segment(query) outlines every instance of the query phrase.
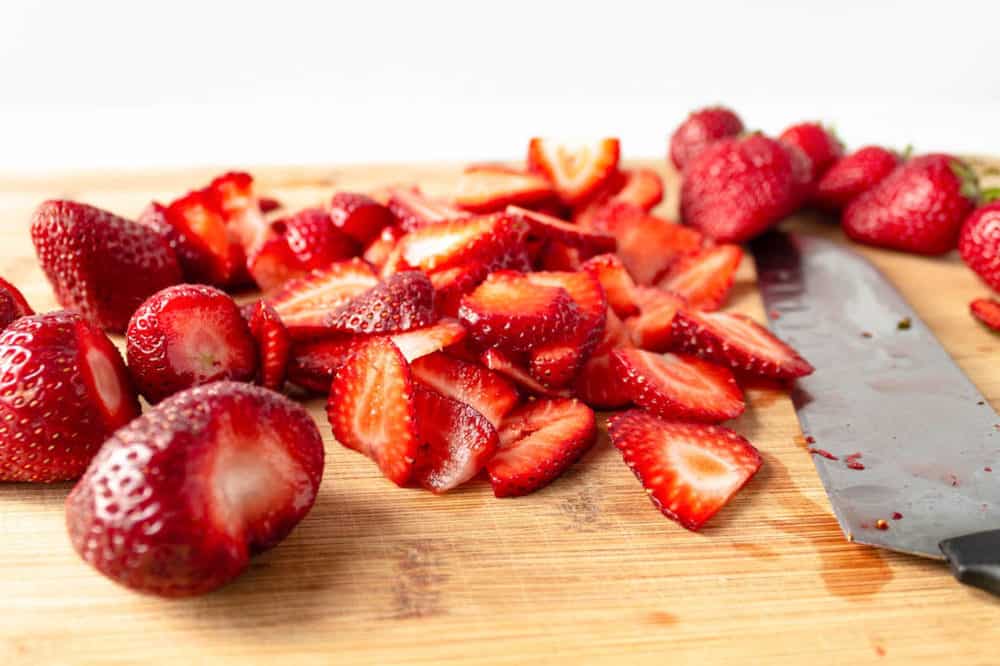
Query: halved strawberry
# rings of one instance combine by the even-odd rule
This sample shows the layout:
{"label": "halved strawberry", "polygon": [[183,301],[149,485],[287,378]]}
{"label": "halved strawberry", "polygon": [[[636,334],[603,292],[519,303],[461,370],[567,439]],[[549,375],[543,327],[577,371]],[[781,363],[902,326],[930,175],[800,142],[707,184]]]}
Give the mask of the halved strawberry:
{"label": "halved strawberry", "polygon": [[627,319],[624,323],[634,344],[643,349],[660,352],[668,350],[673,344],[673,322],[676,314],[687,305],[684,299],[672,293],[653,287],[637,287],[633,292],[640,311],[640,315]]}
{"label": "halved strawberry", "polygon": [[378,284],[378,279],[368,264],[356,258],[349,261],[336,263],[323,270],[317,270],[301,278],[289,282],[267,299],[270,305],[276,310],[292,337],[298,339],[328,332],[327,319],[330,313],[357,296]]}
{"label": "halved strawberry", "polygon": [[548,180],[538,174],[527,172],[520,172],[508,168],[489,165],[472,165],[465,169],[457,184],[454,201],[459,208],[478,213],[488,213],[501,211],[509,204],[518,204],[529,205],[549,199],[553,194],[553,189]]}
{"label": "halved strawberry", "polygon": [[370,197],[362,194],[347,192],[337,192],[330,201],[329,216],[334,227],[351,238],[357,243],[363,246],[373,241],[385,227],[393,226],[396,222],[396,218],[390,210]]}
{"label": "halved strawberry", "polygon": [[615,238],[605,233],[590,230],[564,221],[558,218],[542,213],[511,205],[506,208],[507,214],[526,221],[532,237],[559,242],[571,247],[576,247],[589,254],[604,252],[613,252],[616,248]]}
{"label": "halved strawberry", "polygon": [[245,254],[251,254],[268,235],[268,225],[261,212],[254,188],[253,177],[247,172],[228,172],[214,179],[204,190],[212,200],[215,209],[221,212],[227,228],[227,232],[231,240],[241,245]]}
{"label": "halved strawberry", "polygon": [[602,187],[617,171],[620,148],[618,138],[607,138],[577,146],[571,146],[548,139],[532,138],[529,144],[527,162],[530,169],[544,174],[553,184],[561,200],[568,205],[577,206],[600,191]]}
{"label": "halved strawberry", "polygon": [[792,348],[777,338],[768,330],[744,315],[719,312],[715,313],[680,310],[674,320],[674,345],[680,351],[696,354],[713,362],[756,376],[775,379],[793,379],[811,374],[814,368]]}
{"label": "halved strawberry", "polygon": [[287,377],[288,381],[306,390],[328,396],[333,378],[339,368],[343,366],[355,351],[357,346],[364,338],[357,336],[335,336],[309,340],[293,341],[288,364]]}
{"label": "halved strawberry", "polygon": [[504,376],[523,390],[532,395],[555,398],[566,398],[571,396],[572,392],[566,389],[551,389],[541,384],[533,378],[526,368],[514,358],[501,350],[494,348],[483,351],[480,360],[486,367]]}
{"label": "halved strawberry", "polygon": [[469,405],[419,385],[414,387],[415,405],[420,445],[412,476],[412,482],[436,493],[443,493],[456,487],[475,477],[495,454],[498,444],[497,430],[481,413]]}
{"label": "halved strawberry", "polygon": [[253,307],[248,319],[250,331],[256,342],[258,358],[258,368],[257,379],[260,384],[269,389],[280,391],[284,384],[290,355],[291,337],[276,311],[264,301],[258,301]]}
{"label": "halved strawberry", "polygon": [[582,367],[574,385],[576,395],[591,407],[606,409],[620,408],[632,402],[629,394],[619,377],[611,358],[611,352],[616,349],[633,346],[627,330],[612,310],[608,310],[605,335],[598,347]]}
{"label": "halved strawberry", "polygon": [[381,232],[365,249],[363,253],[362,258],[377,269],[381,269],[385,264],[393,253],[399,240],[405,233],[400,227],[394,226],[388,226],[383,228]]}
{"label": "halved strawberry", "polygon": [[412,362],[421,357],[441,350],[462,341],[466,335],[466,329],[458,320],[445,318],[432,325],[403,332],[392,334],[391,338],[408,362]]}
{"label": "halved strawberry", "polygon": [[275,234],[263,242],[247,259],[247,269],[253,280],[262,291],[270,292],[293,280],[301,278],[310,271],[303,268],[288,243],[287,238],[282,235]]}
{"label": "halved strawberry", "polygon": [[743,251],[738,245],[722,244],[682,257],[672,266],[666,276],[658,282],[657,286],[682,296],[692,309],[709,310],[718,309],[724,302],[733,284],[735,275],[743,258]]}
{"label": "halved strawberry", "polygon": [[679,257],[699,249],[705,239],[700,232],[642,212],[638,209],[632,209],[618,208],[622,212],[609,223],[609,230],[618,241],[618,254],[630,274],[639,285],[652,285]]}
{"label": "halved strawberry", "polygon": [[662,417],[714,422],[730,419],[740,415],[746,409],[742,395],[730,370],[693,356],[673,354],[658,354],[638,349],[620,349],[612,352],[613,364],[633,402]]}
{"label": "halved strawberry", "polygon": [[469,217],[469,213],[456,208],[444,202],[438,201],[425,196],[417,187],[406,188],[402,187],[389,188],[389,196],[387,204],[388,209],[393,213],[402,229],[409,232],[424,227],[448,221]]}
{"label": "halved strawberry", "polygon": [[164,213],[166,221],[176,230],[182,240],[178,244],[177,252],[186,280],[224,287],[238,282],[243,272],[246,254],[242,246],[230,238],[224,215],[210,195],[201,189],[190,193],[170,203]]}
{"label": "halved strawberry", "polygon": [[731,430],[720,426],[666,421],[642,410],[631,410],[611,417],[608,429],[611,441],[622,454],[625,462],[638,479],[654,504],[663,514],[690,530],[696,531],[722,508],[758,471],[762,463],[761,455],[747,440]]}
{"label": "halved strawberry", "polygon": [[272,222],[270,226],[273,231],[285,237],[291,250],[304,271],[325,268],[334,262],[349,259],[359,254],[361,245],[334,224],[331,214],[321,208],[314,207],[304,209],[292,215]]}
{"label": "halved strawberry", "polygon": [[385,476],[398,485],[403,486],[410,480],[418,450],[418,442],[413,383],[408,365],[397,347],[388,338],[374,337],[358,343],[356,349],[337,371],[331,386],[326,411],[335,437],[343,445],[362,453],[375,461]]}
{"label": "halved strawberry", "polygon": [[521,406],[509,414],[499,429],[500,443],[497,453],[486,465],[495,497],[509,497],[525,495],[545,487],[560,475],[594,444],[597,432],[595,416],[591,409],[577,400],[556,400],[540,399]]}
{"label": "halved strawberry", "polygon": [[973,300],[970,304],[970,311],[973,316],[992,329],[1000,331],[1000,302],[991,298],[981,298]]}
{"label": "halved strawberry", "polygon": [[20,291],[13,284],[0,277],[0,330],[4,329],[11,323],[20,317],[32,315],[34,312]]}
{"label": "halved strawberry", "polygon": [[639,307],[636,297],[636,284],[620,259],[615,254],[602,254],[591,258],[582,264],[581,269],[591,274],[599,281],[605,292],[609,307],[620,317],[629,317],[639,313]]}
{"label": "halved strawberry", "polygon": [[389,276],[387,280],[356,296],[329,314],[325,322],[327,328],[336,332],[364,334],[399,332],[430,325],[438,319],[434,306],[434,288],[428,277],[420,271],[406,271]]}
{"label": "halved strawberry", "polygon": [[399,241],[403,259],[407,266],[427,271],[439,270],[479,259],[484,255],[495,256],[501,254],[510,246],[523,243],[527,228],[522,221],[502,213],[438,223],[410,232]]}
{"label": "halved strawberry", "polygon": [[411,365],[412,372],[417,381],[444,395],[469,405],[488,419],[494,427],[498,427],[506,414],[518,403],[519,396],[514,385],[498,374],[477,364],[450,357],[446,354],[438,352],[417,358]]}

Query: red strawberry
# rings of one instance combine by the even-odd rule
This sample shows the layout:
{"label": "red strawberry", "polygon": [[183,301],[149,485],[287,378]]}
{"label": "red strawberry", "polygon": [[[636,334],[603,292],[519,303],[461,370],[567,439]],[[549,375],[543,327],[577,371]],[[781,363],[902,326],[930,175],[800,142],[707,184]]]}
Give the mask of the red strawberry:
{"label": "red strawberry", "polygon": [[412,231],[423,227],[470,216],[470,214],[446,203],[427,198],[417,187],[411,188],[390,188],[387,207],[393,213],[399,224],[406,231]]}
{"label": "red strawberry", "polygon": [[741,138],[730,138],[715,142],[702,151],[685,168],[681,191],[682,220],[719,242],[742,243],[760,234],[796,210],[809,180],[808,165],[802,154],[788,151],[780,142],[759,134],[754,134]]}
{"label": "red strawberry", "polygon": [[858,150],[834,162],[819,180],[814,196],[815,201],[822,206],[831,210],[838,211],[845,207],[849,202],[862,193],[872,188],[892,172],[899,163],[899,155],[889,150],[876,146],[870,146]]}
{"label": "red strawberry", "polygon": [[328,332],[327,319],[331,312],[378,284],[378,280],[371,268],[363,260],[354,259],[337,263],[324,270],[317,270],[299,279],[289,282],[268,298],[269,304],[276,310],[292,337],[298,339]]}
{"label": "red strawberry", "polygon": [[674,345],[680,351],[699,355],[708,360],[752,375],[775,379],[792,379],[811,374],[814,368],[792,348],[777,338],[769,331],[744,315],[729,313],[712,313],[681,310],[674,319]]}
{"label": "red strawberry", "polygon": [[526,231],[524,223],[505,214],[483,216],[438,223],[412,231],[399,241],[403,259],[408,266],[422,270],[431,271],[451,267],[471,261],[480,260],[485,256],[493,257],[503,253],[511,246],[523,243]]}
{"label": "red strawberry", "polygon": [[288,243],[288,239],[283,235],[276,234],[262,242],[247,259],[247,269],[252,279],[263,292],[271,292],[279,288],[288,282],[301,278],[306,275],[309,271],[303,267]]}
{"label": "red strawberry", "polygon": [[357,244],[364,246],[376,239],[384,228],[392,226],[396,223],[396,218],[389,209],[366,195],[348,192],[339,192],[333,196],[329,209],[329,217],[334,228],[353,240]]}
{"label": "red strawberry", "polygon": [[363,339],[356,336],[338,336],[302,341],[293,341],[290,353],[287,376],[288,381],[306,390],[324,395],[329,395],[332,380],[338,369],[344,365],[356,350],[357,346]]}
{"label": "red strawberry", "polygon": [[486,367],[502,375],[514,383],[523,390],[532,395],[556,398],[564,398],[572,395],[571,391],[564,389],[551,389],[537,382],[525,368],[514,358],[496,348],[492,348],[484,351],[481,356],[480,360]]}
{"label": "red strawberry", "polygon": [[478,213],[488,213],[501,211],[509,204],[531,205],[552,198],[553,192],[551,184],[543,177],[537,174],[520,172],[508,168],[485,165],[481,166],[473,165],[465,169],[457,184],[454,202],[459,208]]}
{"label": "red strawberry", "polygon": [[279,199],[272,197],[267,197],[263,196],[258,198],[258,206],[260,213],[265,215],[280,209],[283,208],[283,204]]}
{"label": "red strawberry", "polygon": [[993,330],[1000,331],[1000,303],[996,299],[988,298],[981,298],[973,300],[970,304],[970,313]]}
{"label": "red strawberry", "polygon": [[356,351],[338,368],[330,389],[327,413],[334,435],[341,444],[362,453],[376,462],[384,476],[402,487],[410,480],[418,450],[418,439],[413,384],[409,367],[400,352],[390,340],[379,336],[358,343]]}
{"label": "red strawberry", "polygon": [[433,325],[393,334],[391,338],[408,362],[412,362],[421,357],[443,349],[461,342],[465,337],[467,331],[461,323],[453,319],[442,319]]}
{"label": "red strawberry", "polygon": [[527,161],[530,169],[543,174],[551,181],[559,197],[566,205],[573,206],[580,205],[596,194],[617,171],[620,150],[618,138],[607,138],[577,146],[570,146],[548,139],[532,138],[529,144]]}
{"label": "red strawberry", "polygon": [[493,425],[479,412],[470,406],[434,391],[418,385],[414,391],[420,446],[411,481],[435,493],[443,493],[460,485],[476,476],[493,456],[497,449],[498,435]]}
{"label": "red strawberry", "polygon": [[706,310],[717,310],[725,301],[733,285],[735,275],[744,256],[740,246],[723,244],[707,248],[680,258],[658,284],[660,288],[668,290],[683,297],[692,308]]}
{"label": "red strawberry", "polygon": [[721,139],[738,136],[743,133],[744,127],[740,118],[732,111],[723,107],[709,107],[691,113],[672,135],[670,141],[670,158],[676,168],[682,169],[710,144]]}
{"label": "red strawberry", "polygon": [[433,324],[438,319],[434,306],[434,288],[427,275],[418,271],[406,271],[392,275],[384,282],[353,298],[329,314],[325,325],[332,331],[360,334],[384,333],[405,331]]}
{"label": "red strawberry", "polygon": [[479,259],[473,259],[454,267],[436,270],[430,273],[430,279],[436,290],[436,304],[440,314],[448,316],[457,316],[462,297],[477,287],[490,273],[500,270],[512,270],[524,273],[532,270],[532,265],[523,243],[515,239],[505,248],[492,248],[492,252],[485,252]]}
{"label": "red strawberry", "polygon": [[403,230],[399,227],[392,226],[388,226],[383,228],[378,237],[368,244],[363,253],[362,258],[367,262],[380,270],[386,263],[393,252],[399,240],[404,234]]}
{"label": "red strawberry", "polygon": [[611,417],[609,424],[610,438],[657,508],[665,515],[690,530],[696,531],[722,508],[758,471],[762,463],[761,455],[748,441],[731,430],[720,426],[666,421],[641,410],[631,410]]}
{"label": "red strawberry", "polygon": [[629,212],[620,206],[615,216],[607,223],[618,242],[618,254],[628,271],[638,284],[651,285],[681,256],[698,250],[705,240],[702,234],[694,230],[645,213],[635,207]]}
{"label": "red strawberry", "polygon": [[961,229],[958,246],[961,257],[967,266],[971,269],[988,285],[995,290],[1000,291],[1000,201],[994,201],[978,208],[967,217]]}
{"label": "red strawberry", "polygon": [[439,352],[423,356],[412,362],[411,369],[414,377],[420,383],[443,395],[468,405],[484,416],[497,429],[504,417],[517,404],[519,397],[515,386],[498,374],[477,364],[450,357],[446,354]]}
{"label": "red strawberry", "polygon": [[582,264],[580,250],[557,241],[546,241],[543,245],[538,263],[539,270],[552,271],[563,271],[574,272],[580,270]]}
{"label": "red strawberry", "polygon": [[809,168],[808,182],[814,186],[834,162],[843,156],[844,148],[834,132],[817,123],[807,122],[791,126],[779,135],[779,141],[787,145],[797,147],[807,158]]}
{"label": "red strawberry", "polygon": [[245,250],[238,242],[231,238],[222,212],[216,209],[212,198],[202,190],[191,192],[171,203],[165,210],[165,219],[175,231],[177,254],[183,268],[185,279],[195,282],[215,285],[223,287],[232,285],[240,281],[246,258]]}
{"label": "red strawberry", "polygon": [[17,319],[24,316],[28,316],[34,314],[34,312],[22,294],[13,284],[0,277],[0,330],[4,329]]}
{"label": "red strawberry", "polygon": [[603,254],[588,259],[581,268],[598,279],[604,289],[609,306],[619,317],[628,317],[637,314],[639,310],[635,294],[636,284],[619,258],[613,254]]}
{"label": "red strawberry", "polygon": [[962,161],[948,155],[932,154],[914,158],[898,167],[878,184],[851,201],[843,212],[842,225],[848,237],[857,242],[927,255],[943,254],[955,248],[963,220],[971,210],[978,196],[978,186],[975,175]]}
{"label": "red strawberry", "polygon": [[604,339],[582,368],[575,382],[576,395],[591,407],[612,409],[624,406],[631,402],[629,395],[617,374],[610,353],[615,349],[633,346],[623,323],[609,310]]}
{"label": "red strawberry", "polygon": [[279,392],[284,385],[290,353],[291,338],[276,311],[264,301],[259,301],[253,306],[248,319],[249,327],[256,344],[258,359],[258,382],[265,387]]}
{"label": "red strawberry", "polygon": [[61,311],[22,317],[10,324],[0,335],[0,481],[52,482],[72,479],[81,475],[93,456],[110,434],[139,414],[139,405],[120,354],[103,332],[76,313]]}
{"label": "red strawberry", "polygon": [[675,294],[653,287],[637,287],[634,293],[641,313],[637,316],[627,319],[624,324],[634,344],[643,349],[660,352],[669,350],[673,343],[673,321],[677,312],[687,305],[685,300]]}
{"label": "red strawberry", "polygon": [[129,370],[139,392],[152,404],[180,390],[222,379],[245,381],[253,378],[257,367],[256,343],[236,303],[224,292],[209,286],[181,284],[164,289],[148,299],[138,308],[130,321],[126,338]]}
{"label": "red strawberry", "polygon": [[252,176],[244,172],[229,172],[214,179],[204,191],[213,201],[215,210],[221,211],[230,238],[241,245],[246,254],[250,253],[263,242],[269,231],[268,225],[261,213],[254,189]]}
{"label": "red strawberry", "polygon": [[149,204],[140,214],[136,221],[141,225],[151,228],[167,243],[176,256],[182,275],[183,280],[191,282],[204,281],[203,277],[208,269],[201,270],[204,257],[202,251],[185,236],[179,229],[168,222],[167,214],[168,208],[154,201]]}
{"label": "red strawberry", "polygon": [[219,382],[182,392],[142,415],[109,439],[67,499],[66,520],[71,543],[82,558],[111,580],[141,592],[174,598],[205,593],[228,582],[246,569],[250,556],[279,544],[311,509],[323,475],[324,445],[315,423],[304,409],[276,392],[246,384]]}
{"label": "red strawberry", "polygon": [[622,183],[620,188],[611,198],[611,202],[624,202],[648,211],[655,207],[663,200],[664,188],[662,180],[656,172],[650,169],[638,168],[637,169],[621,171]]}
{"label": "red strawberry", "polygon": [[545,487],[559,476],[583,455],[595,442],[597,433],[594,412],[578,400],[557,400],[539,399],[515,409],[504,421],[499,430],[500,443],[497,453],[486,465],[495,497],[509,497],[525,495]]}
{"label": "red strawberry", "polygon": [[320,208],[306,208],[294,214],[271,223],[271,229],[285,237],[303,272],[315,269],[328,267],[331,263],[348,259],[359,254],[361,245],[353,238],[334,225],[331,214]]}
{"label": "red strawberry", "polygon": [[620,349],[612,352],[615,367],[633,402],[662,417],[701,421],[718,422],[739,416],[745,409],[743,398],[732,374],[728,369],[692,356],[672,354],[658,354],[638,349]]}
{"label": "red strawberry", "polygon": [[108,330],[119,332],[124,331],[134,310],[150,295],[181,280],[181,273],[176,257],[165,240],[152,229],[84,204],[68,201],[45,201],[35,212],[32,220],[31,235],[40,264],[55,292],[58,301],[64,308],[77,310],[88,320]]}
{"label": "red strawberry", "polygon": [[590,254],[604,252],[613,252],[617,246],[615,238],[605,233],[590,231],[552,216],[514,206],[508,206],[506,210],[507,214],[518,217],[528,224],[530,235],[534,237],[559,242],[568,246],[578,248]]}

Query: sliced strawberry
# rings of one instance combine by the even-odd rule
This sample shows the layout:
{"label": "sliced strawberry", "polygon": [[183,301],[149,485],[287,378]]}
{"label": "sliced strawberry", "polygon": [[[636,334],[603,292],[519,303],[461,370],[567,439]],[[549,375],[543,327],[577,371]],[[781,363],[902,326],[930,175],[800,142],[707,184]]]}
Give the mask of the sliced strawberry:
{"label": "sliced strawberry", "polygon": [[254,188],[253,177],[247,172],[229,172],[214,179],[204,191],[211,198],[214,208],[222,213],[230,240],[239,244],[246,255],[252,253],[264,240],[268,235],[269,228],[261,212]]}
{"label": "sliced strawberry", "polygon": [[541,251],[537,266],[539,270],[550,271],[565,271],[574,272],[580,270],[582,263],[580,252],[577,248],[571,247],[557,241],[546,241]]}
{"label": "sliced strawberry", "polygon": [[411,231],[444,222],[469,217],[470,214],[441,201],[437,201],[427,197],[417,187],[407,188],[397,188],[389,188],[388,208],[394,215],[402,229],[406,231]]}
{"label": "sliced strawberry", "polygon": [[258,301],[253,307],[248,320],[251,333],[256,341],[258,356],[258,382],[265,387],[279,392],[284,385],[291,348],[291,337],[276,311],[264,301]]}
{"label": "sliced strawberry", "polygon": [[604,338],[581,369],[574,386],[578,397],[593,408],[608,409],[619,408],[631,403],[628,391],[620,380],[611,358],[611,353],[614,349],[633,347],[628,332],[612,310],[608,311]]}
{"label": "sliced strawberry", "polygon": [[674,320],[674,344],[679,351],[696,354],[711,361],[752,375],[774,379],[793,379],[811,374],[814,368],[792,348],[777,338],[768,330],[744,315],[718,312],[714,313],[680,310]]}
{"label": "sliced strawberry", "polygon": [[408,362],[413,362],[419,358],[433,353],[460,342],[466,337],[466,329],[461,323],[453,319],[443,319],[432,325],[394,334],[391,338]]}
{"label": "sliced strawberry", "polygon": [[608,223],[611,231],[618,241],[618,253],[628,271],[637,283],[643,285],[650,285],[681,256],[697,250],[701,247],[704,239],[700,232],[638,211],[642,209],[631,209],[632,213],[626,213],[630,209],[621,208],[621,214]]}
{"label": "sliced strawberry", "polygon": [[275,221],[271,223],[272,230],[285,237],[300,266],[304,271],[325,268],[334,262],[349,259],[359,254],[361,245],[353,238],[334,225],[331,214],[321,208],[314,207],[301,210],[292,215]]}
{"label": "sliced strawberry", "polygon": [[992,329],[1000,331],[1000,302],[994,299],[988,298],[980,298],[973,300],[970,304],[970,311],[972,315]]}
{"label": "sliced strawberry", "polygon": [[433,324],[438,319],[434,305],[434,288],[427,275],[418,271],[405,271],[391,276],[385,281],[358,295],[339,307],[328,316],[325,323],[330,330],[343,333],[366,334],[400,332]]}
{"label": "sliced strawberry", "polygon": [[492,348],[482,352],[480,360],[486,367],[504,376],[526,392],[532,395],[555,398],[566,398],[572,395],[571,391],[564,389],[551,389],[541,384],[533,378],[526,368],[513,357],[498,349]]}
{"label": "sliced strawberry", "polygon": [[529,227],[531,236],[552,241],[556,241],[568,246],[578,248],[589,254],[604,252],[613,252],[616,248],[615,238],[605,233],[592,231],[564,221],[558,218],[538,212],[512,205],[507,207],[506,212],[510,215],[524,220]]}
{"label": "sliced strawberry", "polygon": [[487,254],[479,259],[474,259],[460,265],[431,272],[430,279],[436,290],[436,306],[441,314],[447,316],[457,316],[462,296],[474,290],[491,272],[507,269],[525,273],[533,269],[523,244],[515,243],[507,247],[502,253],[491,256]]}
{"label": "sliced strawberry", "polygon": [[240,244],[231,240],[223,213],[217,208],[215,200],[206,191],[198,190],[176,200],[167,207],[164,214],[167,222],[177,231],[181,240],[178,245],[177,252],[186,280],[224,287],[238,282],[245,262],[245,251]]}
{"label": "sliced strawberry", "polygon": [[398,241],[402,251],[402,257],[408,266],[427,271],[431,271],[451,267],[487,256],[496,256],[503,253],[508,247],[523,243],[527,227],[519,220],[502,213],[438,223],[411,232]]}
{"label": "sliced strawberry", "polygon": [[604,289],[609,306],[619,317],[629,317],[639,313],[639,308],[635,293],[636,285],[631,276],[620,259],[615,254],[602,254],[591,258],[584,262],[581,268],[595,277]]}
{"label": "sliced strawberry", "polygon": [[416,380],[440,393],[470,406],[487,418],[490,423],[497,427],[509,411],[517,404],[519,397],[515,386],[498,374],[477,364],[450,357],[443,353],[436,353],[423,356],[412,363],[411,369]]}
{"label": "sliced strawberry", "polygon": [[683,257],[676,262],[664,278],[658,282],[658,286],[682,296],[692,309],[709,310],[718,309],[723,303],[732,287],[736,273],[742,260],[743,252],[738,245],[721,244]]}
{"label": "sliced strawberry", "polygon": [[337,192],[330,201],[329,216],[334,227],[362,246],[366,245],[378,237],[382,230],[386,227],[393,226],[396,222],[396,218],[389,209],[366,195],[349,192]]}
{"label": "sliced strawberry", "polygon": [[379,336],[358,343],[355,352],[338,368],[330,389],[327,413],[334,435],[341,444],[362,453],[375,461],[384,475],[398,485],[403,486],[410,479],[418,449],[417,425],[414,403],[414,389],[409,368],[403,356],[390,340]]}
{"label": "sliced strawberry", "polygon": [[34,314],[34,312],[22,294],[13,284],[0,277],[0,331],[5,328],[18,318]]}
{"label": "sliced strawberry", "polygon": [[509,204],[531,205],[549,199],[553,194],[553,188],[546,178],[534,173],[520,172],[508,168],[488,165],[473,165],[465,169],[457,184],[454,202],[457,207],[476,213],[488,213],[501,211]]}
{"label": "sliced strawberry", "polygon": [[324,270],[317,270],[299,279],[289,282],[268,298],[268,302],[278,313],[292,337],[298,339],[328,332],[327,319],[330,313],[360,294],[374,287],[379,282],[370,266],[360,259],[353,259],[349,261],[334,264]]}
{"label": "sliced strawberry", "polygon": [[638,349],[619,349],[611,353],[615,367],[633,402],[662,417],[714,422],[730,419],[740,415],[745,409],[743,398],[731,371],[693,356],[672,354],[658,354]]}
{"label": "sliced strawberry", "polygon": [[381,269],[385,264],[393,253],[399,240],[405,233],[400,227],[392,226],[388,226],[383,228],[379,236],[369,243],[362,254],[362,258],[377,269]]}
{"label": "sliced strawberry", "polygon": [[637,287],[634,292],[635,297],[640,309],[640,315],[625,320],[625,325],[634,344],[642,349],[659,352],[668,350],[673,344],[673,322],[676,314],[687,305],[684,299],[672,293],[653,287]]}
{"label": "sliced strawberry", "polygon": [[496,498],[519,496],[534,492],[548,485],[584,454],[595,442],[597,433],[595,416],[591,409],[577,400],[557,400],[539,399],[517,408],[507,416],[499,430],[500,444],[497,453],[486,466]]}
{"label": "sliced strawberry", "polygon": [[271,292],[288,282],[302,277],[309,272],[302,267],[297,257],[290,247],[286,237],[276,234],[263,242],[247,259],[247,268],[253,280],[262,291]]}
{"label": "sliced strawberry", "polygon": [[287,380],[303,389],[328,396],[333,378],[339,368],[345,364],[354,352],[357,346],[363,339],[356,336],[336,336],[309,340],[293,341],[288,364]]}
{"label": "sliced strawberry", "polygon": [[611,200],[626,202],[649,211],[662,201],[664,194],[663,181],[654,170],[643,168],[622,171],[624,183],[620,190],[613,196]]}
{"label": "sliced strawberry", "polygon": [[507,351],[522,352],[560,338],[579,324],[581,312],[563,286],[549,286],[537,283],[528,275],[512,271],[499,271],[493,273],[471,293],[462,298],[458,317],[468,329],[471,337],[483,347],[499,347]]}
{"label": "sliced strawberry", "polygon": [[631,410],[612,417],[609,422],[609,436],[657,508],[665,515],[690,530],[696,531],[722,508],[758,471],[762,463],[761,455],[748,441],[731,430],[720,426],[666,421],[642,410]]}
{"label": "sliced strawberry", "polygon": [[529,144],[527,161],[530,169],[544,174],[553,184],[561,200],[569,206],[579,205],[600,191],[603,185],[616,173],[619,159],[619,140],[615,138],[607,138],[579,146],[570,146],[548,139],[532,138]]}

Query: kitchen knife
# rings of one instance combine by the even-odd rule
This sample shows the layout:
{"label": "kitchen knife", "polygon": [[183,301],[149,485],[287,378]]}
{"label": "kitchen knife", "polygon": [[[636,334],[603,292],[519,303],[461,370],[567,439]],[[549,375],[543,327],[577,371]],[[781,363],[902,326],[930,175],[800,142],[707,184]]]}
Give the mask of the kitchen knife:
{"label": "kitchen knife", "polygon": [[813,375],[800,379],[792,395],[800,425],[814,453],[813,459],[842,530],[850,541],[947,561],[958,580],[1000,594],[1000,437],[998,416],[899,293],[873,265],[852,250],[820,237],[772,232],[752,243],[761,292],[775,332],[796,348],[817,368]]}

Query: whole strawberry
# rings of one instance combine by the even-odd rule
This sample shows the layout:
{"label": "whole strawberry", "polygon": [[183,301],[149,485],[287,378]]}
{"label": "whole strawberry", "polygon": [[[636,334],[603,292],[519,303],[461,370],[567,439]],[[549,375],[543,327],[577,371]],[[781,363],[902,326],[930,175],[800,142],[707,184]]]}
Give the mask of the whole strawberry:
{"label": "whole strawberry", "polygon": [[40,264],[55,291],[56,298],[63,307],[79,311],[88,320],[110,331],[124,332],[132,313],[150,295],[181,280],[181,273],[176,256],[164,239],[151,228],[88,205],[70,201],[51,200],[42,203],[32,218],[31,235]]}
{"label": "whole strawberry", "polygon": [[805,156],[809,165],[809,183],[813,187],[830,166],[843,155],[843,146],[834,133],[818,123],[807,122],[794,125],[785,130],[779,137],[779,141],[787,145],[797,147]]}
{"label": "whole strawberry", "polygon": [[875,186],[893,171],[899,163],[899,156],[892,151],[878,146],[867,146],[837,160],[821,177],[815,189],[814,200],[819,206],[838,212],[857,196]]}
{"label": "whole strawberry", "polygon": [[59,311],[45,314],[20,317],[0,334],[0,481],[52,482],[74,479],[81,475],[105,439],[113,432],[139,414],[139,405],[120,354],[103,332],[74,312]]}
{"label": "whole strawberry", "polygon": [[280,543],[311,509],[322,477],[324,454],[322,439],[313,420],[303,408],[277,393],[245,383],[218,382],[174,395],[109,438],[67,499],[66,520],[71,543],[82,558],[111,580],[141,592],[176,597],[203,593],[218,587],[240,574],[247,567],[250,556]]}
{"label": "whole strawberry", "polygon": [[691,113],[686,119],[674,132],[670,140],[670,158],[676,168],[682,169],[700,152],[711,143],[723,138],[739,136],[744,130],[742,120],[732,111],[721,106],[705,108]]}
{"label": "whole strawberry", "polygon": [[683,221],[719,242],[740,243],[753,238],[796,210],[801,201],[804,185],[808,180],[808,166],[799,151],[791,152],[778,141],[759,134],[753,134],[745,137],[722,139],[703,150],[685,169],[681,190],[681,209]]}
{"label": "whole strawberry", "polygon": [[1000,291],[1000,201],[994,201],[977,209],[967,217],[961,228],[958,245],[959,251],[964,262],[985,282],[995,290]]}
{"label": "whole strawberry", "polygon": [[844,211],[841,224],[849,237],[858,242],[920,254],[933,255],[945,253],[955,248],[962,222],[973,206],[979,193],[975,174],[960,160],[945,154],[929,154],[912,159],[897,168],[877,185],[853,200]]}

